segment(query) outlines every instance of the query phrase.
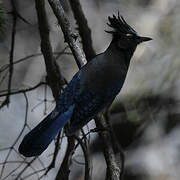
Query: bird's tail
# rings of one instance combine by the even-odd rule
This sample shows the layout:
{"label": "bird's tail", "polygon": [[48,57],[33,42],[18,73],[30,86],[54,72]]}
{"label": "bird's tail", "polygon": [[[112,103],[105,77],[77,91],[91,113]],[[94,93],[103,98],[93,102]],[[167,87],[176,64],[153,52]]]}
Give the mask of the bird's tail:
{"label": "bird's tail", "polygon": [[58,133],[64,126],[71,117],[74,109],[74,105],[71,105],[67,111],[59,115],[58,115],[56,108],[43,120],[32,130],[25,136],[19,147],[19,152],[23,155],[27,157],[36,156],[40,155],[48,146]]}

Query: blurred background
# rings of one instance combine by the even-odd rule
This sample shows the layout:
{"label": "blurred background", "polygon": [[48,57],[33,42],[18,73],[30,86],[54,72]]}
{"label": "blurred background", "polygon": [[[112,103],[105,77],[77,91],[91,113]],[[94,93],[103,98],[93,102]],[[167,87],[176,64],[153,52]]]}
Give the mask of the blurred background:
{"label": "blurred background", "polygon": [[[85,15],[92,33],[93,47],[97,54],[103,52],[108,46],[111,40],[111,36],[104,31],[108,29],[107,24],[107,17],[119,12],[132,27],[141,35],[153,38],[153,41],[141,44],[137,49],[132,59],[127,77],[122,90],[112,105],[109,112],[109,116],[115,135],[124,151],[125,157],[125,164],[124,179],[127,180],[178,180],[180,175],[180,74],[180,20],[180,0],[93,0],[89,1],[85,0],[80,0]],[[24,135],[32,128],[42,120],[45,115],[52,110],[55,104],[51,91],[45,84],[25,94],[19,93],[10,96],[10,102],[8,106],[2,106],[0,110],[0,179],[36,179],[40,178],[51,161],[54,150],[54,141],[50,146],[40,157],[35,159],[31,158],[26,159],[19,155],[17,151],[18,146]],[[17,18],[14,52],[14,67],[11,90],[16,91],[30,88],[46,80],[46,73],[44,60],[41,54],[40,45],[40,41],[34,0],[24,1],[16,0],[15,5],[22,18]],[[12,5],[10,0],[0,2],[0,96],[1,106],[5,98],[3,94],[7,92],[8,87],[9,55],[11,49],[12,17]],[[53,49],[55,53],[64,52],[56,56],[56,60],[64,77],[69,81],[78,69],[70,50],[64,42],[64,38],[56,19],[48,3],[46,8],[50,27],[50,36]],[[92,170],[92,180],[104,180],[106,167],[101,147],[101,144],[96,133],[92,133],[89,138],[89,146]],[[84,176],[84,160],[80,148],[74,155],[71,170],[71,179],[81,180]],[[54,179],[62,161],[66,146],[66,138],[63,138],[60,151],[57,157],[56,166],[47,175],[42,177],[42,179]],[[68,2],[63,0],[63,6],[74,29],[78,29]],[[84,130],[95,127],[92,120]],[[23,170],[29,162],[33,163],[23,171]],[[26,128],[20,133],[25,124]]]}

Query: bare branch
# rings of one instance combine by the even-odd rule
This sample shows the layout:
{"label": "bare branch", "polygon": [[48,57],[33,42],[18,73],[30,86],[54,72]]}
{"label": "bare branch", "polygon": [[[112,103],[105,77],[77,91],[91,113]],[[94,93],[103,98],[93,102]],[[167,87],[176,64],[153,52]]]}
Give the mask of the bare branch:
{"label": "bare branch", "polygon": [[31,25],[23,16],[22,17],[18,11],[17,13],[17,17],[25,23],[29,25]]}
{"label": "bare branch", "polygon": [[86,144],[83,143],[82,139],[81,139],[77,136],[75,136],[76,141],[77,139],[78,144],[75,146],[80,145],[81,147],[84,155],[85,163],[85,180],[90,180],[91,179],[90,172],[90,162],[89,155],[88,146],[87,148]]}
{"label": "bare branch", "polygon": [[55,179],[56,180],[67,180],[69,179],[70,169],[71,160],[74,152],[75,144],[75,139],[72,135],[71,137],[68,137],[68,147],[67,145],[66,153],[64,157],[63,161],[59,170]]}
{"label": "bare branch", "polygon": [[[35,53],[37,54],[32,54],[25,57],[19,59],[13,62],[13,65],[15,65],[24,61],[29,60],[34,57],[41,56],[44,54],[40,53]],[[67,48],[66,46],[62,51],[58,52],[54,52],[53,55],[56,55],[55,59],[57,60],[61,55],[71,55],[73,54],[69,52],[65,52],[65,51]],[[0,72],[1,73],[10,67],[10,64],[6,64],[2,66],[1,65]]]}
{"label": "bare branch", "polygon": [[11,40],[11,47],[9,57],[9,62],[10,66],[9,71],[8,88],[8,93],[5,100],[3,102],[0,107],[1,109],[4,106],[9,104],[10,98],[11,86],[12,82],[13,70],[13,66],[14,50],[15,42],[16,30],[17,16],[17,12],[14,0],[11,0],[12,9],[13,21],[12,27]]}
{"label": "bare branch", "polygon": [[91,31],[89,27],[88,28],[88,23],[83,11],[80,3],[79,0],[69,0],[74,16],[76,20],[77,26],[78,24],[78,30],[82,40],[83,49],[85,53],[86,57],[88,61],[92,59],[95,55],[95,52],[92,46]]}
{"label": "bare branch", "polygon": [[16,176],[15,180],[18,180],[21,176],[26,170],[29,166],[29,164],[32,164],[36,159],[36,157],[32,159],[20,172],[19,174],[18,172],[17,178]]}
{"label": "bare branch", "polygon": [[59,132],[55,143],[55,147],[52,160],[47,169],[44,175],[46,175],[51,169],[55,167],[55,164],[57,156],[59,151],[59,147],[62,141],[62,139],[61,134],[63,133]]}
{"label": "bare branch", "polygon": [[120,178],[121,172],[120,168],[117,163],[116,161],[116,157],[114,153],[112,141],[112,138],[109,131],[107,130],[109,129],[108,125],[105,120],[103,114],[102,114],[98,113],[100,114],[95,118],[96,125],[98,129],[107,129],[103,131],[99,131],[99,135],[102,141],[103,141],[104,149],[104,154],[107,166],[107,170],[106,177],[107,180],[119,180]]}
{"label": "bare branch", "polygon": [[48,84],[45,82],[41,82],[36,85],[30,88],[18,90],[16,91],[11,91],[10,93],[8,92],[9,93],[4,93],[0,94],[0,97],[3,97],[9,95],[15,95],[16,94],[28,92],[34,90],[40,86],[43,85]]}
{"label": "bare branch", "polygon": [[59,0],[48,0],[57,19],[58,19],[58,23],[59,23],[64,34],[65,42],[67,42],[68,43],[73,54],[77,64],[79,68],[85,64],[86,64],[87,60],[86,61],[85,55],[80,46],[79,40],[78,39],[78,35],[73,32],[71,26],[67,17],[61,4]]}
{"label": "bare branch", "polygon": [[49,26],[45,9],[45,2],[44,0],[38,1],[40,0],[35,0],[35,2],[37,13],[39,28],[40,35],[41,39],[41,50],[43,54],[46,66],[47,75],[48,79],[48,83],[50,86],[54,97],[56,101],[57,101],[60,94],[62,85],[61,80],[62,82],[62,77],[60,71],[53,55],[52,49],[49,37]]}

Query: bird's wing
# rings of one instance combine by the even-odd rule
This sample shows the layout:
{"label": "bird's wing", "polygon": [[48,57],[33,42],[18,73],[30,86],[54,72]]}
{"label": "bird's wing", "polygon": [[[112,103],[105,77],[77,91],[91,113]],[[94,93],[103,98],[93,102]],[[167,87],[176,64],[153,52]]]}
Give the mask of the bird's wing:
{"label": "bird's wing", "polygon": [[[76,73],[72,79],[66,87],[60,96],[58,101],[57,102],[55,110],[58,112],[63,112],[67,111],[67,110],[70,106],[74,104],[74,99],[78,97],[79,93],[80,86],[80,82],[81,70],[80,71]],[[56,116],[56,113],[55,114]]]}
{"label": "bird's wing", "polygon": [[54,110],[47,116],[31,131],[25,136],[22,142],[19,147],[19,152],[25,156],[28,157],[40,155],[48,146],[55,137],[60,130],[61,130],[71,117],[73,113],[75,105],[74,102],[74,97],[76,97],[76,93],[78,92],[79,81],[79,77],[80,73],[77,73],[73,78],[64,91],[61,95]]}
{"label": "bird's wing", "polygon": [[74,111],[71,118],[71,125],[67,134],[70,135],[74,134],[74,132],[81,128],[89,121],[99,112],[101,111],[108,105],[112,102],[120,90],[122,86],[118,84],[112,88],[109,88],[105,90],[102,92],[96,92],[92,90],[85,90],[87,91],[83,93],[76,99]]}
{"label": "bird's wing", "polygon": [[45,150],[61,129],[67,122],[71,117],[74,109],[74,105],[73,105],[69,107],[67,111],[64,112],[59,116],[53,119],[51,118],[52,114],[52,112],[32,130],[25,136],[19,147],[19,152],[25,156],[26,157],[38,156]]}

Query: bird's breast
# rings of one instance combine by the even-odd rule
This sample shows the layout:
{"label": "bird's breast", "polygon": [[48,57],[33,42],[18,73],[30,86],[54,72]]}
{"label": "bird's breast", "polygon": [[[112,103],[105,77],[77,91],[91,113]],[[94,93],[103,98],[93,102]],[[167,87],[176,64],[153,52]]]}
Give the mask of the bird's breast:
{"label": "bird's breast", "polygon": [[119,65],[108,65],[110,66],[106,66],[93,69],[92,71],[88,73],[88,78],[86,78],[86,86],[91,89],[93,89],[97,91],[103,91],[107,89],[112,88],[118,84],[121,85],[123,85],[126,75],[127,71],[123,70]]}

